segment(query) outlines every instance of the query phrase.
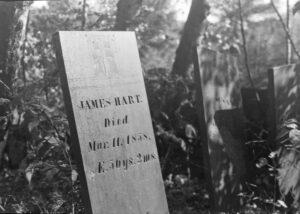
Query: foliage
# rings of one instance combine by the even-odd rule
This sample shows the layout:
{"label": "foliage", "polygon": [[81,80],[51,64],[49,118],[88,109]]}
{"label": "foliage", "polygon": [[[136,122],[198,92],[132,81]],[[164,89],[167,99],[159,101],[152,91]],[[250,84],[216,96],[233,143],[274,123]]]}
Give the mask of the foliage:
{"label": "foliage", "polygon": [[256,209],[259,208],[265,210],[273,210],[273,212],[283,212],[296,213],[299,208],[300,191],[299,180],[299,141],[300,143],[299,134],[299,122],[294,119],[289,119],[282,124],[276,139],[276,149],[272,151],[272,149],[268,146],[263,146],[266,142],[263,140],[253,140],[248,143],[252,150],[258,149],[260,152],[254,152],[256,156],[252,162],[255,163],[256,169],[253,174],[255,177],[251,179],[247,185],[247,191],[239,194],[241,197],[246,199],[248,208]]}
{"label": "foliage", "polygon": [[[52,34],[58,30],[79,30],[82,26],[82,1],[49,1],[48,8],[42,8],[31,11],[29,25],[25,45],[18,52],[25,62],[17,69],[25,71],[25,77],[18,71],[14,81],[14,89],[8,97],[0,97],[0,106],[7,106],[9,110],[4,117],[0,117],[0,154],[4,153],[4,158],[0,162],[1,167],[0,178],[0,212],[67,213],[84,213],[80,197],[80,183],[72,151],[73,146],[69,136],[69,129],[64,109],[62,93],[51,40]],[[140,10],[128,25],[128,30],[136,31],[142,63],[145,73],[145,79],[157,142],[170,209],[172,213],[206,213],[208,207],[208,196],[203,183],[204,172],[201,150],[202,145],[197,128],[198,124],[195,106],[195,90],[192,73],[188,74],[186,78],[170,77],[169,75],[183,25],[177,18],[177,9],[170,7],[171,0],[165,1],[160,0],[152,1],[144,1]],[[276,160],[275,156],[267,157],[271,152],[263,126],[251,131],[251,136],[248,143],[249,156],[252,166],[253,176],[247,186],[247,190],[239,195],[248,201],[244,213],[262,212],[266,210],[285,211],[288,201],[280,197],[274,188],[277,181],[284,195],[293,195],[296,203],[299,197],[298,170],[285,162],[298,162],[299,131],[285,124],[282,129],[285,133],[280,141]],[[270,14],[270,6],[258,7],[255,1],[244,1],[243,5],[248,46],[248,50],[251,72],[255,72],[256,85],[265,85],[264,74],[268,67],[284,62],[283,41],[285,37],[279,23]],[[218,21],[208,21],[201,45],[220,51],[225,51],[240,56],[241,41],[239,33],[237,6],[233,1],[210,1],[211,15],[217,17]],[[92,4],[88,1],[84,30],[107,30],[114,29],[117,1],[103,0]],[[265,18],[259,21],[252,19],[258,13]],[[294,8],[295,14],[299,5],[297,3]],[[6,88],[0,83],[0,90]]]}
{"label": "foliage", "polygon": [[154,126],[158,147],[162,162],[163,175],[168,176],[170,173],[175,174],[179,174],[183,173],[190,177],[195,175],[201,165],[202,157],[200,153],[199,140],[199,136],[195,128],[198,124],[195,106],[195,101],[193,83],[179,78],[171,77],[160,69],[154,69],[148,71],[145,79]]}
{"label": "foliage", "polygon": [[300,1],[297,1],[294,6],[293,9],[293,14],[295,15],[300,9]]}
{"label": "foliage", "polygon": [[[299,166],[299,161],[300,155],[299,150],[300,140],[299,121],[292,119],[285,122],[281,128],[278,138],[278,149],[276,153],[278,157],[278,179],[279,189],[284,198],[286,197],[288,202],[293,204],[294,208],[299,208],[300,191]],[[286,196],[290,196],[293,198],[289,200]]]}
{"label": "foliage", "polygon": [[[55,58],[51,41],[51,35],[57,30],[75,30],[80,28],[82,16],[81,5],[78,1],[70,2],[66,0],[49,2],[49,7],[36,10],[31,12],[24,50],[19,50],[19,54],[23,57],[24,63],[19,69],[24,69],[26,76],[16,76],[12,99],[1,98],[1,105],[7,105],[9,110],[5,117],[1,118],[1,132],[5,136],[2,147],[5,157],[2,163],[1,177],[3,186],[1,187],[0,208],[3,212],[77,213],[84,213],[79,193],[80,189],[76,166],[72,156],[72,143],[69,138],[69,129],[65,114],[58,72],[56,67]],[[189,156],[193,151],[196,141],[196,131],[192,124],[185,123],[178,128],[175,121],[181,119],[171,115],[172,122],[176,129],[162,127],[162,121],[158,118],[156,135],[163,148],[160,153],[165,159],[165,169],[172,169],[165,173],[165,176],[175,172],[173,179],[177,179],[177,174],[191,174],[186,168]],[[164,42],[160,37],[167,38],[165,28],[173,27],[171,23],[172,11],[160,15],[160,19],[156,18],[155,5],[145,5],[139,15],[129,27],[135,30],[140,41],[143,60],[147,52],[153,54],[149,48],[156,49],[163,44],[162,49],[168,48],[169,44]],[[149,73],[149,88],[153,89],[153,93],[162,93],[165,97],[159,97],[166,100],[163,109],[169,108],[170,101],[178,111],[178,117],[181,117],[181,103],[174,103],[178,98],[172,89],[176,89],[178,93],[186,84],[182,81],[167,80],[167,76],[152,82]],[[92,30],[100,30],[111,29],[113,25],[115,9],[107,2],[107,7],[96,10],[87,4],[87,20],[85,28]],[[165,92],[161,89],[153,88],[158,86],[161,81],[169,81],[170,89]],[[173,138],[180,141],[175,142],[169,142]],[[181,152],[180,157],[176,157],[177,151]],[[173,148],[173,143],[175,151],[170,152],[169,148]],[[183,101],[185,93],[179,99]],[[176,43],[171,38],[174,48]],[[149,21],[146,26],[144,19]],[[182,136],[175,136],[180,132]],[[166,75],[166,71],[160,74]],[[174,31],[178,31],[177,26]],[[172,98],[167,97],[172,94]],[[168,114],[172,112],[170,108]],[[165,153],[164,149],[169,152]]]}
{"label": "foliage", "polygon": [[[57,109],[52,109],[40,103],[27,103],[23,100],[18,103],[14,100],[10,107],[18,106],[13,110],[13,114],[2,120],[7,120],[6,123],[12,123],[12,128],[7,135],[7,142],[10,146],[8,147],[9,163],[5,163],[4,168],[1,173],[2,184],[1,191],[2,210],[5,212],[19,212],[63,213],[67,212],[70,213],[72,209],[80,210],[81,208],[78,191],[79,191],[79,184],[77,178],[76,164],[72,162],[70,155],[72,146],[67,133],[68,127],[65,115]],[[19,147],[23,145],[26,146],[26,155],[20,158],[20,154],[16,153],[21,149],[16,147],[10,147],[14,143]],[[9,164],[18,168],[15,170],[7,170],[5,164]]]}

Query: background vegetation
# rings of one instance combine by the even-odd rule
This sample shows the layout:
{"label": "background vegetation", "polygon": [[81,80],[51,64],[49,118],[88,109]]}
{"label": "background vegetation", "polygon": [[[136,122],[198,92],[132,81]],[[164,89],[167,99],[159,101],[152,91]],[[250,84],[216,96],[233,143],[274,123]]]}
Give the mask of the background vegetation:
{"label": "background vegetation", "polygon": [[[300,24],[299,3],[289,2],[288,8],[286,1],[253,1],[213,0],[207,2],[200,0],[105,0],[98,1],[86,0],[48,1],[43,7],[37,7],[35,3],[31,5],[28,18],[26,14],[31,2],[1,3],[0,11],[6,18],[0,18],[0,26],[1,30],[8,26],[10,34],[0,33],[0,48],[7,51],[0,54],[0,177],[0,212],[65,213],[80,213],[84,212],[79,193],[80,186],[67,119],[65,113],[61,87],[52,44],[52,34],[59,30],[130,30],[136,33],[146,84],[169,205],[171,213],[207,213],[209,209],[208,194],[205,185],[201,146],[197,129],[198,123],[195,108],[195,91],[191,61],[191,49],[197,42],[204,47],[239,57],[241,81],[244,86],[251,86],[249,71],[256,87],[266,87],[266,79],[267,69],[273,66],[298,62],[297,48],[300,42]],[[276,187],[277,161],[267,155],[276,148],[270,148],[266,142],[263,126],[256,130],[250,130],[253,136],[248,146],[253,156],[252,165],[256,167],[248,192],[240,193],[247,202],[243,212],[280,212],[288,210],[295,212],[298,208],[299,190],[299,180],[297,175],[281,195]],[[282,129],[283,136],[279,142],[288,142],[296,148],[299,140],[296,121],[289,121]],[[296,190],[292,199],[284,198],[292,189]],[[287,143],[278,146],[284,150]],[[294,129],[293,135],[288,133]]]}

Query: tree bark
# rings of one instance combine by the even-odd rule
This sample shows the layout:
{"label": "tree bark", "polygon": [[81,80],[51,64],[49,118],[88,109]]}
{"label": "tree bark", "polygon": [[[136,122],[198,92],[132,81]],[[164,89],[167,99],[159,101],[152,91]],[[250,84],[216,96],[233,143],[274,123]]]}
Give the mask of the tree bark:
{"label": "tree bark", "polygon": [[[16,3],[17,2],[0,2],[0,21],[1,19],[0,26],[0,80],[9,87],[11,84],[11,79],[10,75],[7,71],[6,67],[8,55],[9,43],[10,36],[12,32],[12,25],[15,11]],[[1,93],[5,92],[1,90],[0,92],[0,96],[5,96],[5,95]]]}
{"label": "tree bark", "polygon": [[[291,45],[288,37],[286,34],[286,64],[290,64],[292,60],[291,57]],[[290,21],[290,4],[289,0],[287,0],[286,3],[286,25],[289,32],[290,32],[291,28]]]}
{"label": "tree bark", "polygon": [[[27,19],[29,5],[32,3],[28,2],[19,2],[17,1],[11,2],[0,2],[0,64],[0,98],[7,97],[12,90],[12,81],[16,73],[18,62],[17,50],[21,44],[19,42],[22,37],[22,32],[24,32],[25,23]],[[2,113],[0,110],[0,115]]]}
{"label": "tree bark", "polygon": [[[24,35],[28,13],[29,6],[32,2],[22,1],[13,1],[11,2],[7,1],[5,2],[0,2],[0,98],[8,99],[12,98],[13,94],[13,80],[17,73],[18,68],[20,68],[20,61],[17,52],[20,47],[20,41]],[[0,121],[0,167],[2,164],[2,160],[4,149],[9,141],[11,147],[12,143],[11,137],[15,137],[9,130],[9,118],[5,117],[10,110],[9,105],[0,105],[0,117],[4,117]],[[16,155],[21,153],[25,151],[24,148],[25,143],[21,141],[21,143],[17,145],[15,150],[13,152],[14,156],[9,159],[14,162],[20,162],[20,159],[25,155]]]}
{"label": "tree bark", "polygon": [[191,6],[187,20],[184,27],[182,36],[178,47],[176,53],[175,60],[173,64],[172,75],[186,76],[185,75],[188,69],[192,62],[192,50],[197,44],[198,39],[200,35],[202,26],[207,14],[209,7],[205,0],[193,0]]}
{"label": "tree bark", "polygon": [[81,27],[81,31],[84,31],[86,23],[86,0],[83,0],[82,11],[82,20]]}
{"label": "tree bark", "polygon": [[139,14],[142,4],[142,0],[119,0],[117,4],[117,12],[115,26],[115,30],[125,31],[129,26],[131,21]]}

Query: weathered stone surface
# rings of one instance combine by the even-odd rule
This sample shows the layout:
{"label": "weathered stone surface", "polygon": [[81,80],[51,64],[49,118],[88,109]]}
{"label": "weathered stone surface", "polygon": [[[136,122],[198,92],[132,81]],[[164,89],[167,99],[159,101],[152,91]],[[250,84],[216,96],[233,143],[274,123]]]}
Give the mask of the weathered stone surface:
{"label": "weathered stone surface", "polygon": [[202,49],[198,56],[196,51],[194,59],[198,104],[200,124],[200,131],[206,154],[204,154],[207,171],[206,175],[210,181],[210,193],[213,207],[213,211],[219,212],[222,211],[233,211],[239,208],[242,203],[237,195],[242,189],[244,178],[246,174],[246,166],[244,146],[244,133],[243,129],[244,123],[244,118],[241,109],[239,109],[241,100],[240,97],[239,78],[237,60],[230,55],[217,52],[205,49]]}
{"label": "weathered stone surface", "polygon": [[168,209],[152,125],[146,92],[134,33],[130,32],[59,32],[55,37],[58,61],[61,72],[63,90],[73,139],[79,147],[78,159],[80,164],[82,179],[87,191],[84,197],[90,198],[86,202],[94,214],[168,214]]}

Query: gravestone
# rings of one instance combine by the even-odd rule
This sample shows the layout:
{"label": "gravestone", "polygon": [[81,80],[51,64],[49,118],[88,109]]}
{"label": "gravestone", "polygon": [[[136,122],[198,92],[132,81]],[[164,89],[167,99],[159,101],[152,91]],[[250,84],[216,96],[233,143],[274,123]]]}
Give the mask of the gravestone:
{"label": "gravestone", "polygon": [[[246,142],[257,140],[258,135],[264,139],[268,134],[267,130],[270,129],[268,121],[269,107],[269,92],[266,87],[254,88],[256,89],[251,88],[247,88],[243,87],[241,90],[242,102],[243,112],[247,122],[246,125]],[[259,102],[257,99],[257,92],[259,96]]]}
{"label": "gravestone", "polygon": [[292,65],[287,65],[275,67],[268,71],[269,87],[268,85],[270,101],[269,120],[271,130],[271,134],[274,138],[276,134],[276,131],[279,125],[282,125],[285,120],[293,118],[299,118],[299,97],[300,99],[299,89],[300,77],[299,79],[300,71],[300,64],[290,64]]}
{"label": "gravestone", "polygon": [[79,164],[83,193],[88,213],[99,214],[168,214],[168,210],[157,150],[152,125],[148,103],[135,36],[133,32],[86,32],[72,31],[70,32],[58,32],[54,37],[57,58],[60,71],[65,102],[73,140],[77,146],[78,152],[77,157]]}
{"label": "gravestone", "polygon": [[194,66],[197,97],[197,104],[200,126],[200,134],[203,145],[204,159],[212,207],[214,212],[222,212],[238,210],[242,204],[242,200],[237,196],[243,189],[243,182],[246,175],[247,166],[245,161],[244,140],[244,121],[242,110],[239,108],[241,100],[239,84],[239,71],[236,58],[230,55],[206,49],[197,48],[194,52]]}

